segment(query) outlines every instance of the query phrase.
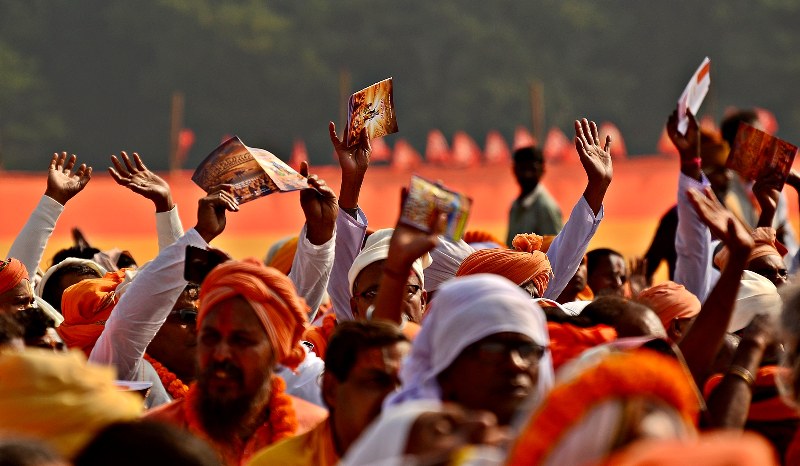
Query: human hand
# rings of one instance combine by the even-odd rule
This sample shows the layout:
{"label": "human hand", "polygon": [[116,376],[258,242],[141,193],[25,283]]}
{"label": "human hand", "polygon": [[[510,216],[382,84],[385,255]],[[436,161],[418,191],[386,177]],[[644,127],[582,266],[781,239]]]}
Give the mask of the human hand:
{"label": "human hand", "polygon": [[174,205],[172,200],[170,187],[167,182],[145,167],[138,153],[134,153],[132,162],[127,153],[123,151],[120,155],[122,162],[115,156],[111,156],[113,167],[108,168],[109,173],[118,184],[127,188],[153,202],[157,212],[166,212],[172,209]]}
{"label": "human hand", "polygon": [[728,247],[732,257],[736,256],[740,257],[748,255],[754,246],[754,242],[751,235],[744,225],[735,218],[731,212],[722,206],[710,188],[706,188],[703,193],[693,189],[688,190],[688,198],[703,223],[708,226],[712,234],[721,240],[724,245]]}
{"label": "human hand", "polygon": [[76,164],[77,158],[74,154],[68,157],[67,151],[60,154],[55,153],[51,159],[48,175],[47,184],[45,195],[64,205],[73,197],[81,191],[82,191],[91,179],[92,167],[87,167],[86,164],[81,164],[73,174],[72,170]]}
{"label": "human hand", "polygon": [[747,342],[753,343],[763,350],[776,341],[777,329],[775,318],[767,314],[757,314],[751,321],[742,331],[742,343]]}
{"label": "human hand", "polygon": [[771,227],[777,208],[778,201],[780,196],[780,191],[778,187],[782,185],[780,175],[776,173],[773,173],[757,180],[754,184],[752,190],[755,197],[761,209],[761,212],[757,226],[762,227]]}
{"label": "human hand", "polygon": [[576,135],[574,141],[579,157],[590,183],[595,182],[599,182],[607,184],[611,182],[613,171],[612,161],[610,151],[611,136],[607,136],[602,147],[601,142],[597,127],[594,121],[589,122],[585,117],[584,119],[575,121],[575,131]]}
{"label": "human hand", "polygon": [[[435,210],[431,217],[430,232],[426,232],[405,224],[398,220],[391,238],[388,257],[384,266],[384,270],[388,269],[399,276],[406,276],[415,261],[435,248],[439,242],[438,236],[446,230],[446,214]],[[402,188],[401,195],[401,215],[408,193],[407,188]]]}
{"label": "human hand", "polygon": [[791,169],[786,180],[786,183],[796,190],[800,191],[800,173],[794,169]]}
{"label": "human hand", "polygon": [[652,286],[652,278],[647,276],[647,259],[643,257],[635,257],[630,259],[628,265],[629,274],[628,278],[633,296],[637,296],[644,290]]}
{"label": "human hand", "polygon": [[668,119],[666,127],[668,136],[680,153],[682,162],[694,162],[694,158],[699,158],[700,154],[700,132],[698,123],[694,115],[687,108],[686,116],[688,119],[688,127],[685,135],[681,134],[678,129],[678,111],[676,108],[672,113]]}
{"label": "human hand", "polygon": [[212,188],[207,196],[200,199],[198,203],[198,218],[195,229],[208,244],[215,238],[224,231],[226,224],[226,211],[235,212],[239,210],[239,206],[233,195],[233,187],[230,185],[221,185]]}
{"label": "human hand", "polygon": [[335,193],[324,181],[313,174],[309,175],[309,162],[303,161],[300,167],[300,174],[308,179],[309,188],[300,191],[300,203],[306,219],[306,236],[313,245],[322,245],[332,238],[336,222],[339,207]]}
{"label": "human hand", "polygon": [[339,200],[339,205],[345,209],[355,209],[358,204],[358,199],[362,182],[369,165],[371,153],[371,144],[364,128],[360,134],[358,143],[349,149],[338,137],[335,130],[335,123],[329,122],[329,133],[331,142],[335,150],[342,172],[341,186]]}

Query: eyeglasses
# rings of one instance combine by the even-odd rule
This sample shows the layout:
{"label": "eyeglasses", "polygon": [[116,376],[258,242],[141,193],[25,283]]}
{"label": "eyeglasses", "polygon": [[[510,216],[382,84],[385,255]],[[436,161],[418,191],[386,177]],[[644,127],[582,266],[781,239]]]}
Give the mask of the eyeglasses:
{"label": "eyeglasses", "polygon": [[495,341],[488,341],[475,344],[469,348],[475,352],[478,359],[482,362],[489,364],[500,364],[507,361],[509,355],[515,354],[517,358],[526,363],[528,367],[539,361],[547,350],[547,348],[532,342],[516,341],[505,342]]}
{"label": "eyeglasses", "polygon": [[184,309],[174,310],[170,312],[169,316],[177,315],[181,323],[182,324],[194,326],[197,322],[198,310],[191,308],[182,308]]}
{"label": "eyeglasses", "polygon": [[[358,294],[356,294],[353,296],[360,298],[370,301],[374,301],[377,296],[379,290],[377,286],[369,288],[368,289]],[[408,284],[410,285],[406,285],[405,294],[405,300],[408,301],[412,299],[422,288],[418,285],[412,285]]]}

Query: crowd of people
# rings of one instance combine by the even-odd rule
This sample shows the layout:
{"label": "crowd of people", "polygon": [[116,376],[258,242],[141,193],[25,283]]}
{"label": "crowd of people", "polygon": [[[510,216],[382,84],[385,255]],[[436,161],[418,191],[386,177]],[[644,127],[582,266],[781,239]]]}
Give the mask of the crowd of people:
{"label": "crowd of people", "polygon": [[[300,171],[309,184],[298,196],[306,222],[297,236],[277,242],[263,259],[236,260],[209,245],[225,231],[226,217],[240,210],[231,185],[216,186],[198,201],[196,225],[184,231],[167,183],[147,168],[139,154],[112,156],[109,173],[118,184],[154,203],[159,254],[141,266],[125,249],[98,250],[76,235],[76,246],[58,252],[41,271],[46,244],[68,202],[89,185],[93,170],[66,153],[54,154],[47,173],[46,191],[0,265],[0,465],[400,465],[800,465],[800,343],[800,289],[790,277],[798,267],[796,244],[777,177],[746,183],[724,167],[739,120],[757,124],[754,114],[744,111],[726,118],[721,133],[700,127],[691,113],[685,135],[678,130],[676,110],[665,126],[680,155],[674,168],[680,172],[675,207],[664,216],[645,258],[627,258],[612,249],[587,249],[604,216],[603,201],[614,177],[610,137],[601,138],[594,121],[575,120],[575,149],[585,176],[585,189],[563,223],[560,209],[543,187],[544,159],[536,146],[516,150],[513,170],[521,193],[510,209],[508,240],[471,230],[458,242],[442,236],[444,214],[435,215],[428,232],[398,222],[395,228],[372,230],[358,203],[361,187],[369,178],[371,143],[363,131],[354,147],[344,145],[331,122],[328,131],[342,171],[339,195],[303,162]],[[654,269],[663,259],[668,262],[670,280],[654,283]],[[785,184],[800,191],[800,176],[792,171]]]}

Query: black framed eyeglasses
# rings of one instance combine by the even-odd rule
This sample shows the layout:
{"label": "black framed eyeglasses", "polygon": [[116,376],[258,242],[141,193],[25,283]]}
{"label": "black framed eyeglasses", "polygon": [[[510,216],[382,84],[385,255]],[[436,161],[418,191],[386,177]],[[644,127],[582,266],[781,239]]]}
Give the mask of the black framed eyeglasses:
{"label": "black framed eyeglasses", "polygon": [[175,310],[171,311],[169,315],[172,316],[178,316],[178,318],[182,324],[190,325],[192,326],[196,325],[198,313],[197,309],[191,308],[182,308],[184,309]]}

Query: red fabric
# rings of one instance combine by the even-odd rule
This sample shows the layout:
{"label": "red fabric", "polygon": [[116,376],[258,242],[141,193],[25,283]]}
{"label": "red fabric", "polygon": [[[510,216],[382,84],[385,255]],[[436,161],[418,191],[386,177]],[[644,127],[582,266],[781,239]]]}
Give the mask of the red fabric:
{"label": "red fabric", "polygon": [[404,139],[398,139],[395,144],[391,165],[392,169],[398,171],[411,171],[421,166],[422,162],[420,154]]}
{"label": "red fabric", "polygon": [[492,130],[487,133],[484,154],[486,164],[501,164],[506,165],[511,162],[511,152],[509,147],[502,135],[497,130]]}
{"label": "red fabric", "polygon": [[452,153],[452,164],[454,167],[465,168],[476,167],[480,165],[481,159],[481,151],[476,142],[466,133],[462,131],[459,131],[454,134]]}
{"label": "red fabric", "polygon": [[441,131],[437,130],[432,130],[428,133],[425,154],[425,159],[428,164],[441,165],[446,165],[450,163],[452,156],[447,140]]}
{"label": "red fabric", "polygon": [[548,322],[547,324],[550,337],[550,349],[552,357],[554,369],[558,369],[563,364],[573,359],[587,349],[615,340],[617,336],[616,330],[609,326],[601,325],[585,328],[578,327],[570,324],[563,323]]}

